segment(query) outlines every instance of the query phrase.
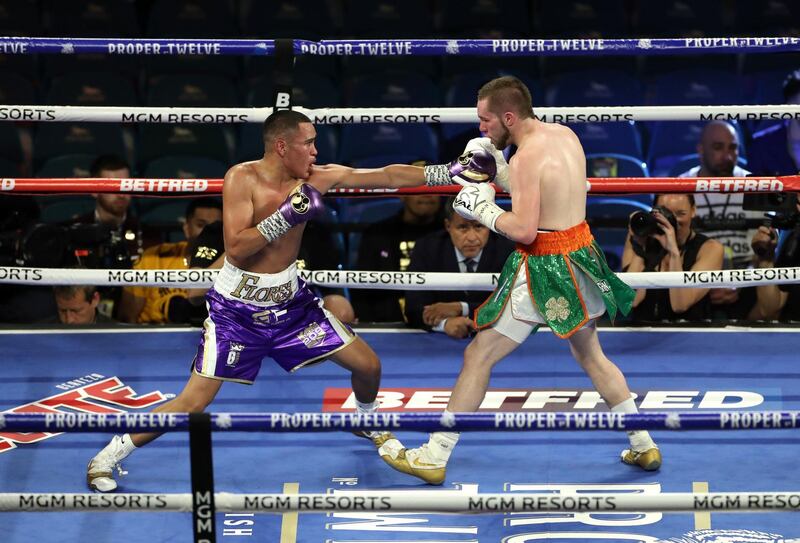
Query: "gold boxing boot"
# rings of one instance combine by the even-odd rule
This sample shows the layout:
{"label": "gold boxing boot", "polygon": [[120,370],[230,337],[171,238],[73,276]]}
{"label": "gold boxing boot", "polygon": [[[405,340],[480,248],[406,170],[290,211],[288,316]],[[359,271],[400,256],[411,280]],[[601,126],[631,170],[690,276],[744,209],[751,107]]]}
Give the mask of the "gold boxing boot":
{"label": "gold boxing boot", "polygon": [[387,440],[396,440],[396,437],[390,431],[367,431],[361,430],[352,432],[355,436],[370,440],[378,450]]}
{"label": "gold boxing boot", "polygon": [[638,466],[646,471],[656,471],[661,467],[662,461],[661,453],[657,447],[653,447],[644,451],[635,451],[628,449],[622,451],[621,456],[621,461],[626,464]]}
{"label": "gold boxing boot", "polygon": [[419,478],[431,485],[440,485],[444,483],[446,472],[446,462],[438,462],[431,459],[426,444],[417,449],[406,449],[397,439],[386,441],[379,449],[379,453],[384,461],[396,470]]}

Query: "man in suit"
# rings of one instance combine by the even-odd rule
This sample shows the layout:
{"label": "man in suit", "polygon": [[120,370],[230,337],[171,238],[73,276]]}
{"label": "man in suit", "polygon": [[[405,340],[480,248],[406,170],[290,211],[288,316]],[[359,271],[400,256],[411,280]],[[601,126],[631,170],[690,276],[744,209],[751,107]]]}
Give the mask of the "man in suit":
{"label": "man in suit", "polygon": [[[514,249],[513,242],[495,234],[479,222],[466,219],[453,212],[453,198],[449,198],[445,206],[444,229],[427,235],[418,240],[411,255],[409,271],[433,272],[492,273],[500,272],[507,257]],[[412,326],[445,333],[451,338],[467,338],[474,330],[472,316],[479,305],[488,297],[489,293],[482,291],[428,291],[414,290],[406,292],[405,314],[408,323]]]}

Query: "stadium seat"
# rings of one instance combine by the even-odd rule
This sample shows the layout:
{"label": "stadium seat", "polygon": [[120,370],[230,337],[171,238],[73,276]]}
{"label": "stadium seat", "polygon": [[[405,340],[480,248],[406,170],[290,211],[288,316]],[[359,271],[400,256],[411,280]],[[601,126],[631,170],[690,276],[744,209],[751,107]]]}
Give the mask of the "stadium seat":
{"label": "stadium seat", "polygon": [[83,123],[62,122],[58,123],[45,123],[40,125],[36,131],[34,138],[34,170],[38,169],[47,159],[60,155],[71,154],[97,155],[114,154],[122,157],[126,157],[126,149],[121,125],[114,123]]}
{"label": "stadium seat", "polygon": [[204,157],[227,163],[231,162],[231,157],[228,138],[222,126],[211,124],[144,124],[140,130],[138,158],[139,164],[145,164],[155,159],[170,155],[184,155]]}
{"label": "stadium seat", "polygon": [[352,38],[381,39],[392,38],[430,38],[434,33],[434,14],[432,8],[432,3],[426,0],[405,0],[401,2],[396,2],[385,0],[344,0],[343,35]]}
{"label": "stadium seat", "polygon": [[[292,90],[293,105],[314,108],[337,107],[341,105],[341,96],[339,90],[328,77],[313,73],[299,72],[294,74]],[[246,101],[249,106],[256,107],[272,107],[274,89],[273,80],[269,77],[261,77],[253,82],[249,87]]]}
{"label": "stadium seat", "polygon": [[610,122],[606,123],[577,123],[568,125],[573,129],[580,140],[586,154],[605,154],[609,153],[627,155],[638,158],[643,156],[640,136],[634,122]]}
{"label": "stadium seat", "polygon": [[644,93],[639,80],[622,72],[602,70],[593,70],[582,72],[561,74],[547,89],[545,102],[550,106],[556,107],[571,106],[615,106],[638,105],[644,104]]}
{"label": "stadium seat", "polygon": [[609,153],[602,154],[589,154],[586,156],[587,164],[587,177],[649,177],[649,172],[647,164],[640,159],[635,157],[621,154]]}
{"label": "stadium seat", "polygon": [[223,178],[228,169],[228,164],[205,157],[172,155],[159,158],[148,163],[144,171],[144,176],[148,178],[206,179]]}
{"label": "stadium seat", "polygon": [[123,106],[133,106],[138,105],[136,92],[131,80],[120,74],[96,72],[92,73],[71,73],[56,77],[51,83],[50,88],[46,95],[45,102],[52,105],[95,106],[98,105]]}
{"label": "stadium seat", "polygon": [[354,164],[374,160],[378,157],[391,157],[393,162],[408,163],[419,160],[430,162],[436,161],[438,157],[438,146],[435,135],[431,127],[425,124],[350,124],[342,126],[339,156],[339,161],[344,164]]}
{"label": "stadium seat", "polygon": [[95,0],[73,0],[66,2],[62,0],[47,0],[45,4],[45,10],[50,36],[128,38],[139,36],[140,32],[138,23],[139,19],[134,2],[127,1],[99,2]]}
{"label": "stadium seat", "polygon": [[410,72],[385,72],[358,77],[351,81],[349,94],[346,101],[349,106],[356,107],[435,107],[441,105],[442,101],[439,89],[428,76]]}
{"label": "stadium seat", "polygon": [[167,75],[155,78],[148,89],[147,104],[154,107],[236,107],[240,104],[236,88],[229,78],[206,74],[181,74],[179,75]]}
{"label": "stadium seat", "polygon": [[39,170],[36,171],[36,176],[44,178],[86,177],[90,177],[90,167],[97,156],[89,154],[71,154],[69,155],[62,155],[53,157],[45,161]]}

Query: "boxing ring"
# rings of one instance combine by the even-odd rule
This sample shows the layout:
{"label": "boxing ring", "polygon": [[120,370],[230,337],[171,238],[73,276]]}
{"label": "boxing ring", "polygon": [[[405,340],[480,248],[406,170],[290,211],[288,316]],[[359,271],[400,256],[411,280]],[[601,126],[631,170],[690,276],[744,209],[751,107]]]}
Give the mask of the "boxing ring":
{"label": "boxing ring", "polygon": [[[267,362],[254,386],[223,386],[214,404],[213,446],[189,444],[185,432],[169,433],[124,461],[130,477],[119,477],[122,495],[75,499],[67,512],[63,495],[85,492],[85,463],[109,440],[106,433],[77,433],[77,414],[122,417],[124,413],[144,413],[181,391],[200,332],[186,329],[0,330],[3,371],[0,381],[0,505],[7,541],[189,541],[207,510],[190,497],[198,464],[213,465],[213,491],[221,493],[215,518],[217,540],[354,543],[393,541],[459,542],[560,540],[567,541],[789,541],[799,537],[800,480],[793,471],[799,442],[800,374],[796,369],[800,330],[792,328],[602,329],[604,349],[625,374],[643,415],[664,414],[653,434],[665,457],[659,472],[644,472],[618,462],[625,441],[620,420],[604,417],[608,412],[562,341],[543,330],[498,365],[481,412],[487,419],[512,421],[502,432],[476,427],[459,442],[444,489],[432,489],[385,466],[370,443],[341,431],[318,433],[311,417],[292,432],[239,431],[227,413],[287,413],[315,413],[335,417],[353,410],[348,374],[333,364],[323,364],[289,375]],[[406,445],[415,446],[424,438],[417,430],[436,428],[458,371],[465,343],[439,335],[403,330],[359,330],[382,360],[381,413],[388,415],[369,427],[393,427],[395,414],[432,413],[425,426],[403,425],[397,435]],[[29,119],[36,108],[51,111],[39,121],[170,122],[168,115],[188,115],[188,122],[261,122],[272,109],[184,111],[179,108],[97,108],[9,105],[9,120]],[[0,188],[10,193],[120,192],[177,195],[220,192],[221,180],[3,179]],[[800,105],[704,107],[537,108],[538,116],[574,115],[576,121],[698,119],[710,114],[779,118],[800,115]],[[0,38],[26,46],[24,53],[95,52],[148,55],[168,43],[216,44],[221,54],[274,54],[275,42],[246,40],[135,40],[115,51],[122,41],[33,38]],[[798,176],[776,178],[704,179],[591,179],[592,193],[719,191],[799,191]],[[1,280],[23,284],[79,283],[208,286],[214,273],[204,270],[178,277],[149,272],[138,276],[114,275],[108,270],[63,270],[3,268]],[[788,37],[757,43],[732,38],[718,44],[691,44],[686,40],[603,40],[612,54],[754,51],[797,51],[800,40]],[[349,115],[358,122],[442,122],[473,122],[473,108],[341,111],[299,109],[319,123]],[[632,286],[740,285],[797,282],[799,268],[757,277],[727,271],[702,277],[679,274],[627,274]],[[560,54],[559,40],[532,40],[526,49],[492,51],[492,40],[409,41],[409,54]],[[305,278],[319,285],[383,288],[405,286],[410,279],[399,273],[383,284],[358,275],[309,272]],[[295,42],[296,54],[347,54],[347,42]],[[21,431],[14,416],[35,413],[64,422],[63,427]],[[332,496],[314,513],[287,499],[277,508],[275,494]],[[230,495],[273,495],[245,511],[228,506]],[[419,288],[439,289],[454,282],[452,274],[427,274]],[[707,413],[714,424],[692,428],[679,417]],[[523,508],[515,499],[549,498],[546,506]],[[557,431],[547,420],[573,420],[574,431]],[[493,279],[475,274],[471,287],[490,290]],[[141,417],[130,420],[166,426],[171,421]],[[368,196],[431,191],[417,190],[361,193]],[[182,499],[144,497],[167,494],[185,495]],[[533,421],[521,432],[514,421]],[[460,515],[455,510],[495,514]],[[575,509],[579,497],[589,506]],[[462,507],[483,499],[473,510]],[[205,448],[205,460],[194,455]]]}

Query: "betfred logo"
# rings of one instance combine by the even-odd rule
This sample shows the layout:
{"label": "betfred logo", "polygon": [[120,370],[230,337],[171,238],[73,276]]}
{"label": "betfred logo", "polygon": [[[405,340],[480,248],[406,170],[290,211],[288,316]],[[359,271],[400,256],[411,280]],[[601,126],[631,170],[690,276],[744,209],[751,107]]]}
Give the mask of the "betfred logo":
{"label": "betfred logo", "polygon": [[[483,412],[532,411],[608,411],[605,402],[595,390],[555,389],[489,389],[479,409]],[[706,409],[712,410],[752,408],[764,403],[764,397],[759,393],[748,391],[653,390],[633,392],[639,409],[671,410]],[[378,396],[381,411],[436,411],[445,409],[451,394],[451,389],[405,388],[380,389]],[[350,388],[325,388],[322,411],[331,412],[351,411],[355,409],[355,398]]]}
{"label": "betfred logo", "polygon": [[[5,411],[5,413],[70,413],[74,412],[115,414],[124,412],[130,409],[144,409],[165,401],[167,397],[158,391],[139,396],[134,390],[124,384],[116,377],[108,377],[87,385]],[[31,432],[30,433],[0,432],[0,453],[11,450],[22,444],[35,443],[59,435],[59,433]]]}

